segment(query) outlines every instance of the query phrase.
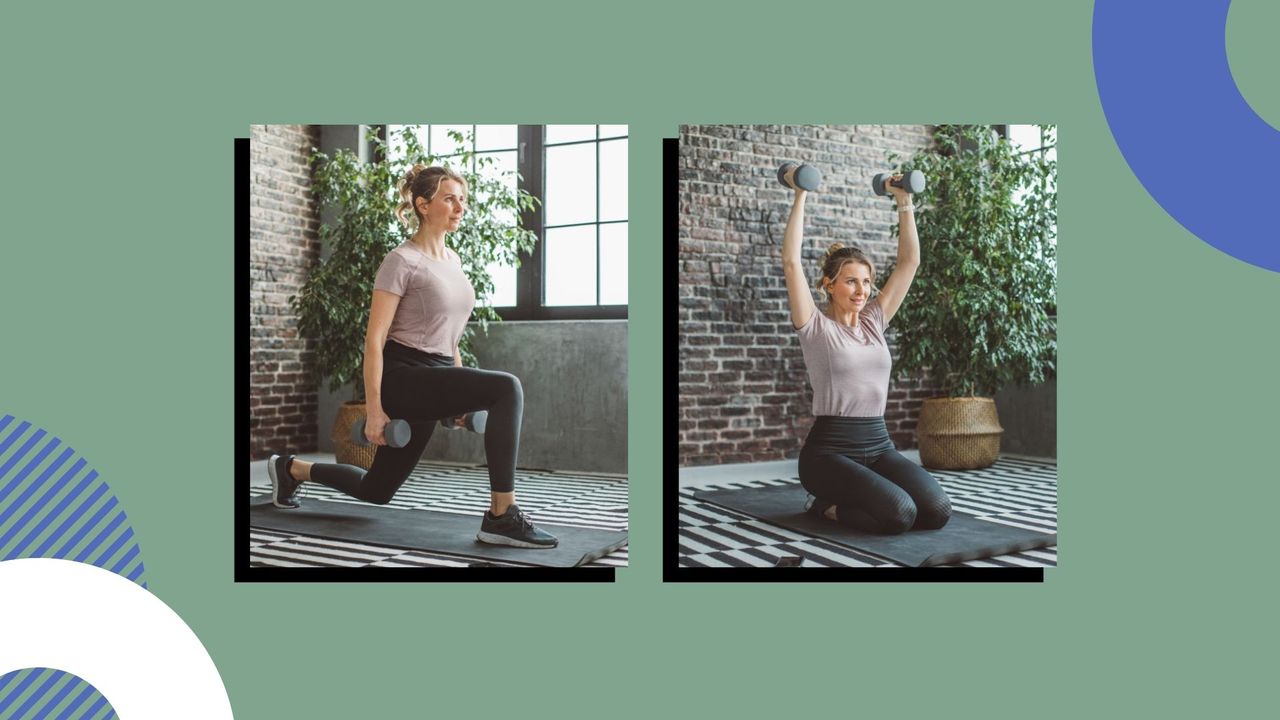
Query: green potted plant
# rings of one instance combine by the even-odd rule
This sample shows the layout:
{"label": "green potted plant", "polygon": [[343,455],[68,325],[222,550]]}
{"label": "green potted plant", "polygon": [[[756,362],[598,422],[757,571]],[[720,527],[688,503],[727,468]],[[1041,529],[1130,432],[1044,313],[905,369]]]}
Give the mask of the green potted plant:
{"label": "green potted plant", "polygon": [[[924,400],[916,430],[923,465],[947,469],[987,467],[998,458],[1001,431],[993,398],[997,390],[1011,383],[1034,384],[1053,378],[1056,366],[1056,163],[1038,151],[1022,152],[989,126],[938,125],[932,146],[915,154],[901,169],[925,172],[928,188],[914,197],[922,260],[909,297],[894,317],[899,355],[895,367],[897,377],[929,375],[946,396]],[[1053,126],[1040,126],[1043,147],[1052,147],[1057,133]]]}
{"label": "green potted plant", "polygon": [[[482,332],[487,332],[489,322],[501,321],[490,300],[495,286],[487,268],[494,263],[518,265],[520,254],[532,251],[537,234],[519,226],[519,214],[534,208],[537,200],[524,190],[514,189],[490,169],[493,159],[468,150],[446,157],[425,154],[414,126],[405,126],[397,135],[404,154],[392,158],[387,141],[371,130],[365,139],[373,145],[375,162],[361,162],[351,150],[340,150],[331,157],[313,149],[310,160],[313,170],[312,192],[320,211],[331,210],[332,221],[321,224],[320,237],[331,253],[312,269],[298,294],[290,298],[301,334],[314,340],[312,373],[318,383],[327,378],[330,393],[349,383],[353,385],[353,398],[339,409],[332,435],[338,462],[370,466],[374,448],[354,445],[348,435],[349,426],[364,415],[363,350],[375,274],[386,254],[409,237],[409,231],[393,216],[400,199],[399,184],[407,169],[416,163],[451,166],[468,180],[470,206],[458,230],[449,236],[448,243],[462,259],[463,268],[478,296],[472,319]],[[474,367],[476,363],[471,347],[475,327],[469,324],[459,344],[464,365]],[[450,131],[453,142],[467,148],[473,147],[472,137]]]}

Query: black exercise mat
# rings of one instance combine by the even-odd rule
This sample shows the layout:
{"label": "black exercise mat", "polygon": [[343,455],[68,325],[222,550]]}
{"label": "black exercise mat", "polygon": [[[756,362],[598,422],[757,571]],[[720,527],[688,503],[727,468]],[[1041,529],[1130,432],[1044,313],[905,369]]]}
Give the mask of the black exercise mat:
{"label": "black exercise mat", "polygon": [[800,484],[789,485],[729,490],[697,491],[693,494],[697,499],[738,511],[773,524],[879,556],[904,566],[921,567],[951,564],[1055,545],[1057,534],[1048,534],[985,521],[955,512],[946,526],[938,530],[914,530],[895,536],[877,535],[858,531],[837,523],[802,511],[808,494]]}
{"label": "black exercise mat", "polygon": [[484,544],[475,539],[481,523],[481,512],[472,515],[382,507],[373,505],[302,499],[300,509],[282,509],[274,507],[268,496],[251,500],[250,525],[254,527],[335,539],[457,555],[486,560],[499,560],[548,567],[573,567],[593,561],[619,548],[627,542],[626,532],[564,526],[534,521],[559,539],[559,546],[551,549],[530,549]]}

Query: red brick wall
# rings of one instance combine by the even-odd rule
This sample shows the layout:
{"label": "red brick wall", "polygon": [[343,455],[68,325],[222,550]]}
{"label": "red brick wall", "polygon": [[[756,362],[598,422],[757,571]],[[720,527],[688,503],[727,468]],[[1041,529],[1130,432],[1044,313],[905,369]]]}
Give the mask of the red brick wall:
{"label": "red brick wall", "polygon": [[[838,241],[867,250],[880,272],[896,254],[896,237],[889,234],[896,217],[892,202],[871,192],[870,177],[889,168],[888,151],[907,157],[930,142],[929,126],[681,126],[679,168],[680,463],[689,466],[796,458],[811,422],[811,394],[798,341],[790,322],[780,256],[781,241],[793,194],[776,181],[777,168],[785,159],[813,163],[824,174],[823,188],[807,197],[804,256],[807,277],[816,279],[821,258],[830,244]],[[891,435],[900,448],[915,447],[914,430],[921,400],[936,393],[914,381],[891,383],[886,418]]]}
{"label": "red brick wall", "polygon": [[262,459],[274,452],[314,451],[317,445],[316,428],[317,392],[308,375],[309,343],[298,336],[296,320],[287,299],[299,290],[307,271],[319,258],[318,216],[310,194],[311,176],[307,159],[313,146],[318,145],[318,129],[309,125],[252,126],[250,141],[250,231],[251,355],[250,402],[251,460]]}

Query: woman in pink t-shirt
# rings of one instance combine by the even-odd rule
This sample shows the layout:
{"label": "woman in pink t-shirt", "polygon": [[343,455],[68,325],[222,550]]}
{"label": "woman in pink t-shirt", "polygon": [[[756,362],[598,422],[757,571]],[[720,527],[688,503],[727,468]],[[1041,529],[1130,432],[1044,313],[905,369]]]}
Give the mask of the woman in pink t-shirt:
{"label": "woman in pink t-shirt", "polygon": [[813,393],[813,411],[816,418],[799,457],[800,481],[813,497],[806,508],[811,512],[870,533],[898,534],[911,529],[937,529],[950,520],[951,502],[934,477],[894,449],[884,418],[892,362],[884,331],[906,296],[921,258],[910,193],[887,183],[897,202],[900,228],[896,269],[876,295],[874,265],[862,251],[835,242],[825,255],[816,287],[829,298],[825,309],[817,309],[800,263],[806,191],[797,189],[784,237],[782,256],[792,322],[798,333]]}
{"label": "woman in pink t-shirt", "polygon": [[[303,462],[291,456],[271,456],[268,465],[276,507],[298,508],[295,491],[303,482],[314,481],[371,503],[387,504],[416,467],[437,422],[481,410],[489,412],[484,441],[491,492],[491,507],[484,515],[477,538],[482,542],[532,548],[555,547],[557,539],[534,525],[515,503],[514,479],[523,409],[521,380],[508,373],[462,367],[458,344],[475,303],[475,292],[463,271],[460,257],[445,245],[446,234],[457,230],[467,208],[467,185],[463,177],[447,168],[416,165],[403,178],[397,218],[416,230],[409,240],[386,255],[375,280],[363,361],[367,412],[365,437],[378,446],[372,466],[367,472],[357,466]],[[400,449],[385,444],[384,428],[392,417],[407,421],[411,428],[410,442]]]}

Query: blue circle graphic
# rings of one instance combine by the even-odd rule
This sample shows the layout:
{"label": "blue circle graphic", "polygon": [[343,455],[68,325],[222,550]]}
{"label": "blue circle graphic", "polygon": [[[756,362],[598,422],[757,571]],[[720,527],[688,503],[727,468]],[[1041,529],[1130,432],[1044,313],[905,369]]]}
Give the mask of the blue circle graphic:
{"label": "blue circle graphic", "polygon": [[38,557],[65,559],[95,565],[119,574],[147,589],[140,549],[123,508],[107,484],[87,462],[59,438],[11,415],[0,413],[0,561]]}
{"label": "blue circle graphic", "polygon": [[1280,273],[1280,229],[1265,210],[1280,189],[1280,133],[1260,117],[1242,96],[1230,72],[1226,47],[1226,24],[1230,0],[1171,3],[1148,0],[1096,0],[1093,18],[1093,61],[1098,92],[1109,127],[1128,165],[1149,193],[1169,215],[1203,241],[1244,262]]}
{"label": "blue circle graphic", "polygon": [[16,720],[38,720],[42,718],[92,718],[96,720],[105,720],[118,717],[107,700],[93,685],[74,674],[51,668],[27,668],[0,675],[0,717]]}

